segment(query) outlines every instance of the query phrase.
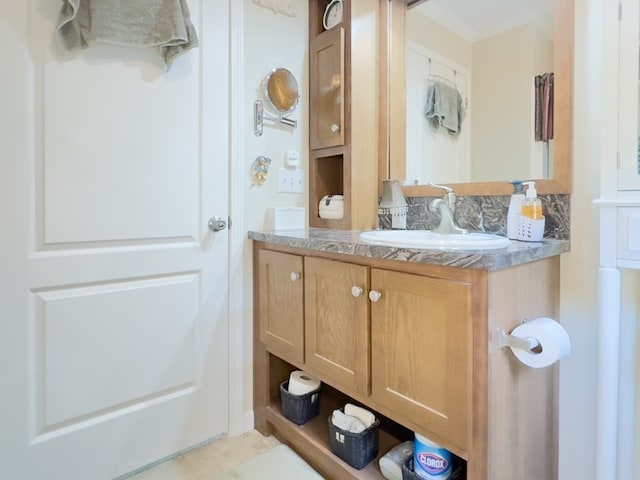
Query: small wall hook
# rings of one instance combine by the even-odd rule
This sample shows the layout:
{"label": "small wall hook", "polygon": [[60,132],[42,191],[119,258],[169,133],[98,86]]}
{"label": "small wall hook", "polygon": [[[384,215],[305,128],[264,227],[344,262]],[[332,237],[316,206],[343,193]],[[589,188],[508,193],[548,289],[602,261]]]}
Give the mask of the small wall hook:
{"label": "small wall hook", "polygon": [[254,161],[252,165],[252,175],[253,185],[261,186],[266,180],[269,168],[271,163],[271,159],[265,156],[258,156]]}

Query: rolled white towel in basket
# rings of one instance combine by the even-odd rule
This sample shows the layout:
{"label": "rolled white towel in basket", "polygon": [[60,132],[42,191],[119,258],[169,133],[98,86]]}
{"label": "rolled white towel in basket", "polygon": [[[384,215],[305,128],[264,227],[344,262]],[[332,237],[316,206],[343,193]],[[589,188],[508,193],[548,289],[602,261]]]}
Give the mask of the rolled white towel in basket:
{"label": "rolled white towel in basket", "polygon": [[349,416],[356,417],[367,429],[375,423],[375,415],[371,412],[361,407],[348,403],[344,406],[344,413]]}
{"label": "rolled white towel in basket", "polygon": [[334,410],[332,416],[331,420],[333,425],[342,430],[347,431],[353,433],[360,433],[367,429],[366,428],[359,419],[353,416],[347,415],[340,410]]}

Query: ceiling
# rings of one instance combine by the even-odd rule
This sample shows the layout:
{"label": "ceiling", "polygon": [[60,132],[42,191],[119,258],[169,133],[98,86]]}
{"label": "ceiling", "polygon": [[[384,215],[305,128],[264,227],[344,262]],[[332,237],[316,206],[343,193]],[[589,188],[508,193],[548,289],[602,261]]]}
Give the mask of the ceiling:
{"label": "ceiling", "polygon": [[552,13],[554,0],[427,0],[414,7],[434,20],[468,40],[473,42],[519,26],[528,24],[536,26],[552,39],[553,21]]}

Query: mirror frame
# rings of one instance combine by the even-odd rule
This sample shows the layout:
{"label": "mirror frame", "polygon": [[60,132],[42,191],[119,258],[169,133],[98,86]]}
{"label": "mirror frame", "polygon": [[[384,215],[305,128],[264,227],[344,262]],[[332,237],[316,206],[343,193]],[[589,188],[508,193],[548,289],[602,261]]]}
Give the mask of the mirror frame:
{"label": "mirror frame", "polygon": [[[300,96],[299,84],[294,74],[286,68],[282,67],[278,67],[271,70],[267,76],[263,79],[263,96],[272,109],[282,115],[286,115],[293,112],[296,109],[299,102]],[[272,91],[270,87],[273,87],[278,95],[295,96],[291,103],[290,107],[287,109],[279,107],[271,96]],[[284,85],[280,82],[281,78],[277,76],[281,74],[286,76],[289,83],[295,84],[295,92],[293,89],[289,90],[289,85]]]}
{"label": "mirror frame", "polygon": [[[427,0],[380,0],[380,99],[378,181],[378,192],[381,196],[382,180],[392,178],[405,179],[406,138],[405,75],[405,15],[408,7]],[[539,194],[570,194],[572,190],[573,138],[573,61],[574,39],[574,0],[555,0],[554,13],[554,142],[553,177],[549,179],[534,179]],[[514,192],[510,181],[495,181],[446,184],[460,195],[509,195]],[[413,197],[441,195],[441,190],[425,185],[403,186],[405,195]]]}

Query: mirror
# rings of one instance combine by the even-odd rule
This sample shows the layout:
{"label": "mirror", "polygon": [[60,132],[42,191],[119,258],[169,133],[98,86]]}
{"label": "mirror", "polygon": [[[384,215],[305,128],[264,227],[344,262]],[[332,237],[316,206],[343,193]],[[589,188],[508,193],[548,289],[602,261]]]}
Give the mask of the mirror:
{"label": "mirror", "polygon": [[299,94],[298,85],[295,76],[288,69],[282,68],[276,68],[265,78],[264,85],[264,95],[270,106],[282,115],[290,113],[296,108],[299,98]]}
{"label": "mirror", "polygon": [[275,68],[264,79],[262,83],[262,96],[269,106],[276,114],[276,116],[265,113],[262,100],[259,99],[254,101],[254,134],[257,136],[262,136],[264,129],[264,120],[268,120],[273,122],[277,125],[283,125],[295,128],[297,127],[297,121],[285,116],[295,110],[299,100],[298,82],[292,72],[285,68]]}
{"label": "mirror", "polygon": [[[529,63],[525,88],[517,97],[490,101],[489,94],[479,95],[481,80],[488,84],[506,81],[505,74],[497,78],[480,71],[478,65],[491,63],[480,48],[476,49],[476,63],[472,59],[470,43],[466,46],[468,58],[465,65],[464,55],[450,53],[463,43],[434,23],[436,18],[445,17],[443,6],[459,5],[463,9],[470,10],[479,3],[473,0],[391,0],[385,13],[388,39],[384,44],[381,59],[385,82],[381,86],[381,97],[388,100],[381,116],[381,136],[386,133],[386,139],[381,139],[380,181],[387,178],[415,179],[417,153],[415,145],[407,145],[407,136],[415,135],[419,129],[429,127],[422,114],[417,95],[424,95],[424,91],[412,92],[406,81],[412,77],[426,79],[431,75],[444,77],[468,98],[464,121],[458,138],[438,132],[444,148],[432,155],[446,158],[438,164],[445,173],[441,178],[419,178],[419,184],[430,182],[447,184],[461,194],[484,195],[511,194],[511,179],[536,179],[539,193],[571,193],[572,78],[573,46],[573,0],[549,0],[555,26],[548,38],[546,49],[553,52],[553,59],[543,59],[544,41],[532,28],[525,28],[521,36],[527,40],[512,57]],[[555,79],[554,114],[554,138],[547,169],[543,160],[547,154],[542,142],[533,143],[533,121],[531,117],[534,95],[533,80],[534,68],[540,73],[553,70]],[[516,101],[529,109],[521,138],[511,143],[515,133],[515,120],[509,120],[505,127],[495,128],[496,118],[507,119],[514,114]],[[421,185],[405,187],[409,196],[438,195],[438,191]],[[466,156],[466,171],[455,166],[451,159],[456,149]],[[507,98],[515,89],[503,82],[498,90]],[[507,47],[497,47],[486,40],[485,52]],[[437,45],[425,45],[426,41],[447,43],[447,50]],[[420,26],[416,18],[426,18],[429,26]],[[522,3],[511,0],[499,0],[511,4],[518,3],[518,9],[522,10]],[[419,116],[417,121],[407,120],[412,111]],[[498,111],[498,103],[507,103],[507,109]],[[503,163],[492,166],[489,162],[501,158]],[[430,18],[422,10],[428,7],[433,11]],[[500,21],[509,17],[505,6]],[[490,112],[489,117],[480,115],[482,110]],[[481,159],[480,166],[475,165],[476,158]],[[523,161],[520,167],[515,167],[516,161]],[[414,59],[428,59],[421,64]],[[536,0],[537,8],[544,2]],[[478,144],[472,147],[473,138]],[[510,48],[515,44],[512,37]]]}

